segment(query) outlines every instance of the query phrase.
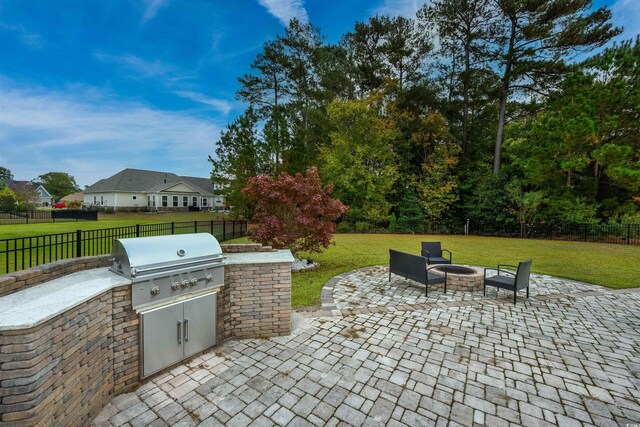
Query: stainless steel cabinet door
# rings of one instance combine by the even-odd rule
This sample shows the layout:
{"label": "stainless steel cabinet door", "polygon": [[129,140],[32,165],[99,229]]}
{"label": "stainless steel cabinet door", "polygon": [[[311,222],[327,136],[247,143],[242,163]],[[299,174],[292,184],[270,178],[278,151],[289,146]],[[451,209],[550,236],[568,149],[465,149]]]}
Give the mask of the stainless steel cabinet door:
{"label": "stainless steel cabinet door", "polygon": [[183,358],[183,347],[184,339],[183,335],[184,327],[184,321],[183,304],[179,303],[144,313],[141,316],[144,348],[143,361],[143,376],[145,377],[177,362]]}
{"label": "stainless steel cabinet door", "polygon": [[214,293],[183,302],[184,304],[184,356],[187,357],[197,353],[215,345],[216,341],[216,293]]}

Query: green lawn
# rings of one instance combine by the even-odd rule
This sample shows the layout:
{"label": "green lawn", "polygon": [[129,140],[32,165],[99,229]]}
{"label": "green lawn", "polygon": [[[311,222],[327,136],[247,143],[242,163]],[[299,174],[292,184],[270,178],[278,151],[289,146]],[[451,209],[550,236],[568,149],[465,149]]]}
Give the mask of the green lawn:
{"label": "green lawn", "polygon": [[181,222],[215,220],[227,218],[220,213],[204,212],[179,212],[145,213],[140,212],[138,213],[117,213],[109,214],[99,213],[98,221],[71,221],[51,223],[19,224],[0,224],[0,239],[58,233],[79,230],[89,230],[105,228],[118,227],[139,224]]}
{"label": "green lawn", "polygon": [[297,307],[319,305],[322,286],[331,278],[339,273],[367,266],[388,264],[388,249],[392,248],[416,254],[420,254],[420,242],[425,240],[442,241],[443,247],[453,251],[453,263],[458,263],[485,266],[495,266],[499,263],[513,264],[520,260],[533,259],[532,271],[606,286],[612,288],[640,287],[640,246],[631,246],[591,243],[467,236],[383,235],[359,234],[340,234],[335,236],[336,245],[331,247],[321,254],[307,255],[321,263],[321,267],[316,271],[293,274],[292,304]]}

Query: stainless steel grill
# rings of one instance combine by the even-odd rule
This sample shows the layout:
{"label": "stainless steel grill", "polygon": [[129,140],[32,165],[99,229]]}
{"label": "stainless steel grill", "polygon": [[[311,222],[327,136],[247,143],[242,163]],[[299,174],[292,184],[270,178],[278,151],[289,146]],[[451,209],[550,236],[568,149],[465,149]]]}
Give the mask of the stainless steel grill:
{"label": "stainless steel grill", "polygon": [[140,376],[144,378],[216,344],[216,292],[224,283],[224,256],[217,240],[208,233],[192,234],[122,239],[116,240],[113,245],[111,270],[132,280],[132,306],[140,315]]}
{"label": "stainless steel grill", "polygon": [[132,280],[133,282],[132,292],[133,308],[137,307],[160,303],[167,299],[190,294],[221,286],[224,282],[224,257],[220,245],[213,235],[205,233],[120,239],[113,244],[111,270]]}

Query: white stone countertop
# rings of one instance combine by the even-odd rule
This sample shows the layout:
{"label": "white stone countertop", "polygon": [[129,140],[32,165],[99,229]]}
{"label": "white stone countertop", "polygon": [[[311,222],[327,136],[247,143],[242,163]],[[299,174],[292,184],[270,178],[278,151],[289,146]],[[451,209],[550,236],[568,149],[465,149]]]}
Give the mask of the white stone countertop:
{"label": "white stone countertop", "polygon": [[[96,269],[81,271],[59,278],[4,296],[0,298],[0,330],[15,330],[32,328],[85,302],[115,287],[132,284],[130,280],[112,272],[106,267]],[[227,253],[225,263],[230,265],[247,264],[284,263],[291,263],[295,260],[288,249],[269,252]]]}
{"label": "white stone countertop", "polygon": [[111,272],[106,267],[77,272],[4,296],[0,298],[0,330],[15,330],[32,328],[89,300],[115,287],[131,284],[130,280]]}
{"label": "white stone countertop", "polygon": [[289,250],[276,250],[278,251],[262,252],[226,253],[226,264],[230,265],[243,264],[253,264],[276,263],[294,263],[294,258]]}

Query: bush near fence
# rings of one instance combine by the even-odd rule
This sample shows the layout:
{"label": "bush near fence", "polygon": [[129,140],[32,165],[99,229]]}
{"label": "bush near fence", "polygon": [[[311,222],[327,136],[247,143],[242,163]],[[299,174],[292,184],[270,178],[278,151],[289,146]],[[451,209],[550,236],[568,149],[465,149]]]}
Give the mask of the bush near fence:
{"label": "bush near fence", "polygon": [[68,232],[0,240],[0,275],[60,260],[85,256],[92,256],[110,254],[114,239],[205,232],[212,234],[220,241],[226,240],[246,235],[247,223],[243,221],[209,220],[211,221],[200,221],[178,222],[152,224],[138,224],[129,226],[90,230],[79,230]]}

